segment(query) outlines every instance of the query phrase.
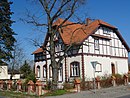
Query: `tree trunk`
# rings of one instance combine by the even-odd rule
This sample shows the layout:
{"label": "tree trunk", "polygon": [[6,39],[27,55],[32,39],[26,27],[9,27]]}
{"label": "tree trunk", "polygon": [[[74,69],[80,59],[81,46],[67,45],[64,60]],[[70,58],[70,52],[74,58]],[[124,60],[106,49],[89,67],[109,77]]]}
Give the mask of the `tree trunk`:
{"label": "tree trunk", "polygon": [[[57,90],[57,84],[58,82],[57,83],[58,79],[58,67],[56,62],[55,53],[55,44],[53,40],[54,39],[54,35],[52,31],[54,30],[50,30],[51,34],[50,32],[50,54],[51,58],[52,72],[52,85],[51,90]],[[51,27],[50,29],[52,29]]]}

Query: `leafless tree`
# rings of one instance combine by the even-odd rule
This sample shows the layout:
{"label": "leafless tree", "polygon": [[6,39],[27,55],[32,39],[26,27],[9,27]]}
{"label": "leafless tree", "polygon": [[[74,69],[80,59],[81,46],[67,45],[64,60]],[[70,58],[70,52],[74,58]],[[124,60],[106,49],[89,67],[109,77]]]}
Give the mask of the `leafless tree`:
{"label": "leafless tree", "polygon": [[[54,37],[56,33],[61,28],[62,28],[64,23],[72,17],[77,9],[78,8],[83,5],[86,1],[87,0],[34,0],[32,1],[38,4],[39,4],[40,8],[39,10],[41,10],[43,16],[44,15],[46,16],[44,18],[42,21],[43,22],[43,20],[47,21],[46,22],[46,23],[42,23],[37,19],[39,18],[36,13],[32,15],[31,16],[29,11],[27,15],[28,19],[25,21],[28,23],[30,23],[38,27],[42,27],[46,26],[47,28],[47,33],[50,39],[49,42],[50,43],[49,50],[44,46],[42,47],[43,49],[48,51],[50,55],[51,59],[52,71],[53,76],[52,77],[52,90],[56,90],[57,89],[58,73],[58,69],[60,65],[60,64],[64,57],[66,53],[72,45],[68,46],[65,47],[64,51],[64,55],[60,56],[59,55],[59,60],[56,62],[55,48]],[[64,19],[65,20],[61,23],[55,28],[54,28],[53,24],[60,16],[60,18],[63,17]]]}
{"label": "leafless tree", "polygon": [[19,72],[19,70],[20,66],[24,63],[23,62],[26,58],[25,59],[25,54],[22,47],[21,48],[21,43],[17,41],[16,43],[15,41],[14,47],[14,51],[12,52],[13,56],[14,57],[10,60],[9,65],[9,70],[11,74],[11,77],[14,77],[12,76],[16,73],[14,73],[15,71]]}

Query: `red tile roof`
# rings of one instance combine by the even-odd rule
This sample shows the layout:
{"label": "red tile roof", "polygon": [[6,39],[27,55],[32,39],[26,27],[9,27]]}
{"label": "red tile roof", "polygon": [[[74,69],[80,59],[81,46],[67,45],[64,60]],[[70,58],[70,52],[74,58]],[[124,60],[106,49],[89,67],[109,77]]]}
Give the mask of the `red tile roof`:
{"label": "red tile roof", "polygon": [[[125,45],[128,51],[129,51],[129,47],[128,46],[117,29],[117,28],[101,20],[96,20],[87,25],[85,24],[81,24],[75,23],[68,21],[67,20],[64,24],[63,22],[64,20],[60,18],[52,24],[54,25],[52,26],[58,26],[62,23],[63,23],[62,27],[59,30],[60,35],[64,43],[64,44],[68,45],[73,44],[80,44],[87,38],[95,32],[98,28],[99,27],[102,25],[110,28],[116,31],[117,34],[120,39]],[[32,53],[35,54],[41,52],[43,52],[43,50],[44,49],[40,48],[38,49],[34,52]],[[48,38],[47,35],[46,38]]]}
{"label": "red tile roof", "polygon": [[37,50],[32,53],[32,54],[36,54],[42,52],[44,52],[42,48],[38,48]]}
{"label": "red tile roof", "polygon": [[[63,27],[59,29],[59,31],[64,43],[68,45],[75,43],[78,44],[83,42],[84,40],[85,39],[90,35],[101,25],[103,25],[113,29],[117,29],[115,27],[107,23],[102,21],[103,20],[96,20],[92,22],[88,25],[84,24],[77,24],[72,22],[66,21],[63,25]],[[55,25],[59,25],[64,21],[63,19],[59,19],[53,24]]]}

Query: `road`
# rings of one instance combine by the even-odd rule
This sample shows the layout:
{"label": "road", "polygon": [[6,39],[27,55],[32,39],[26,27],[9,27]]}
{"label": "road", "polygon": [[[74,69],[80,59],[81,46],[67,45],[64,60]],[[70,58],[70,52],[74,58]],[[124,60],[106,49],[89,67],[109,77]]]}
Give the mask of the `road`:
{"label": "road", "polygon": [[97,89],[95,94],[93,91],[82,91],[79,93],[69,94],[58,96],[44,97],[47,98],[130,98],[130,86],[120,86],[116,87],[112,87],[98,90]]}
{"label": "road", "polygon": [[130,98],[130,93],[129,95],[121,96],[123,97],[117,97],[120,98]]}
{"label": "road", "polygon": [[[130,85],[128,86],[119,86],[115,87],[105,88],[97,90],[96,89],[96,93],[95,94],[93,90],[82,91],[79,93],[65,94],[66,95],[56,96],[42,97],[38,97],[41,98],[130,98]],[[6,98],[8,97],[4,97],[0,96],[0,98]]]}

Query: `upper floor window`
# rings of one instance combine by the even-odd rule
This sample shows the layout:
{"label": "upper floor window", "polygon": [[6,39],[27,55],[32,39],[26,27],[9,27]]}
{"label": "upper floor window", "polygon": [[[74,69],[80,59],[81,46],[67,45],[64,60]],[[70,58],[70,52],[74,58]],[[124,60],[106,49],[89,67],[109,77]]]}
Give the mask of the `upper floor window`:
{"label": "upper floor window", "polygon": [[41,60],[45,59],[45,55],[42,54],[44,53],[37,53],[39,54],[35,54],[35,60]]}
{"label": "upper floor window", "polygon": [[107,34],[111,34],[110,33],[111,30],[109,28],[103,27],[103,33]]}
{"label": "upper floor window", "polygon": [[94,46],[96,50],[99,50],[99,39],[96,39],[95,37],[94,42]]}
{"label": "upper floor window", "polygon": [[80,67],[79,62],[72,62],[70,65],[70,72],[71,76],[75,77],[76,76],[80,76]]}

